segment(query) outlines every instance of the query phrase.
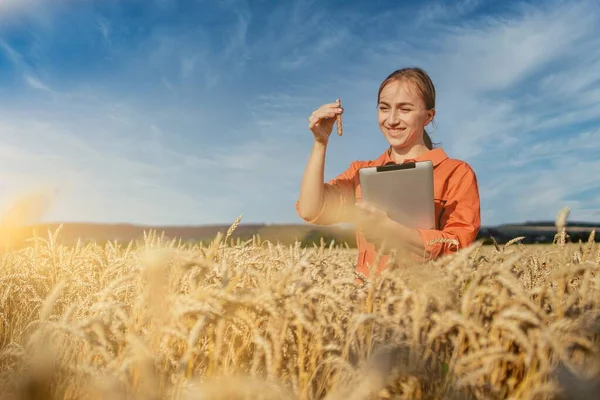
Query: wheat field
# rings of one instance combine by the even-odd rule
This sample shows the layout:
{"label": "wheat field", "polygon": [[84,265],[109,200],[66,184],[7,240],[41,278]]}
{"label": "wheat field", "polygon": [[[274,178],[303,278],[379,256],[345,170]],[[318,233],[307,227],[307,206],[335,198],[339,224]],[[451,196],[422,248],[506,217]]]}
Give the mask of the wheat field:
{"label": "wheat field", "polygon": [[27,239],[26,245],[3,251],[0,270],[0,398],[5,399],[522,399],[592,398],[600,375],[599,345],[600,249],[591,236],[589,243],[568,243],[563,224],[559,229],[555,245],[524,247],[518,238],[504,246],[475,245],[426,265],[402,263],[358,287],[354,270],[355,250],[333,244],[310,248],[278,246],[258,238],[245,242],[232,240],[239,218],[227,232],[208,244],[184,245],[149,231],[140,243],[99,245],[93,243],[68,247],[59,244],[60,231]]}

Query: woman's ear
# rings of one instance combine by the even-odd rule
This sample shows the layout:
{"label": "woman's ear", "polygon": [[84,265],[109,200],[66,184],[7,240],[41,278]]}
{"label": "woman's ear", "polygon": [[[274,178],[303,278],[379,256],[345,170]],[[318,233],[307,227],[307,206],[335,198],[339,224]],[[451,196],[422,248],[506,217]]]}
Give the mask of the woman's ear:
{"label": "woman's ear", "polygon": [[433,120],[435,116],[435,109],[429,109],[431,110],[427,110],[427,118],[425,122],[425,126],[429,125]]}

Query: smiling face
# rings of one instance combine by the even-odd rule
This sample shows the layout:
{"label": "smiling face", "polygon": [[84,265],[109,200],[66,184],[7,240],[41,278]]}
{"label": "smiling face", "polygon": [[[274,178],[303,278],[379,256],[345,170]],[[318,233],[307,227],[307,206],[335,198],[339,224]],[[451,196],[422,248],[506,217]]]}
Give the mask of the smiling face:
{"label": "smiling face", "polygon": [[387,83],[383,88],[380,94],[378,106],[378,119],[379,127],[391,146],[398,149],[410,147],[420,144],[424,144],[423,137],[424,128],[432,121],[435,114],[434,109],[428,110],[422,97],[419,93],[417,86],[406,80],[394,80]]}

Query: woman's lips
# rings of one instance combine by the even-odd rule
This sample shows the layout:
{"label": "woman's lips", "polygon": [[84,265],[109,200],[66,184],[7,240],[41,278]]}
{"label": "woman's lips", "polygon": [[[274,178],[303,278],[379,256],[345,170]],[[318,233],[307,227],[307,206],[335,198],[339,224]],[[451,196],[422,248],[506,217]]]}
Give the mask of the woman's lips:
{"label": "woman's lips", "polygon": [[390,134],[390,136],[395,137],[400,136],[402,132],[406,130],[406,128],[387,128],[387,129]]}

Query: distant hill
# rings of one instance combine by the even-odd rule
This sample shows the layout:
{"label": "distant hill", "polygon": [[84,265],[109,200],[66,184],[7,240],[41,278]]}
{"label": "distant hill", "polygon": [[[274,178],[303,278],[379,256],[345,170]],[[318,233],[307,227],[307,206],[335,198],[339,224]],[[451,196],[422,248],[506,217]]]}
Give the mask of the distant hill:
{"label": "distant hill", "polygon": [[[175,238],[187,242],[212,241],[220,231],[224,235],[231,225],[181,226],[149,226],[129,224],[75,223],[64,223],[59,235],[59,242],[66,244],[75,244],[79,238],[84,242],[91,241],[102,242],[111,241],[126,242],[143,239],[143,233],[154,229],[158,234],[164,233],[165,237],[171,239]],[[232,239],[248,240],[257,234],[262,241],[269,241],[273,243],[292,244],[298,239],[305,245],[319,243],[322,237],[329,243],[333,238],[338,243],[346,243],[351,247],[355,246],[355,234],[354,230],[337,227],[317,227],[306,224],[271,225],[267,224],[240,224],[233,233]],[[48,231],[54,232],[62,224],[56,223],[34,225],[26,228],[42,236],[46,236]]]}
{"label": "distant hill", "polygon": [[[230,225],[184,226],[149,226],[129,224],[65,223],[59,235],[59,242],[66,244],[74,244],[80,238],[84,241],[94,241],[98,242],[115,241],[126,243],[132,240],[142,239],[144,231],[156,230],[159,234],[164,233],[167,238],[176,238],[186,242],[208,241],[214,239],[219,231],[225,234]],[[347,243],[351,248],[356,246],[354,229],[334,226],[330,227],[313,226],[308,224],[240,224],[233,234],[232,239],[249,240],[255,235],[259,235],[261,239],[286,245],[299,240],[305,245],[319,243],[322,237],[327,243],[334,239],[338,243]],[[500,244],[519,236],[525,236],[524,243],[547,243],[552,241],[556,232],[554,222],[542,221],[537,221],[518,224],[507,224],[481,228],[478,238],[491,242],[491,236]],[[567,231],[573,241],[587,241],[592,230],[600,231],[600,223],[568,222]],[[52,233],[59,227],[60,223],[47,223],[26,228],[36,231],[38,235],[46,236],[49,229]]]}

